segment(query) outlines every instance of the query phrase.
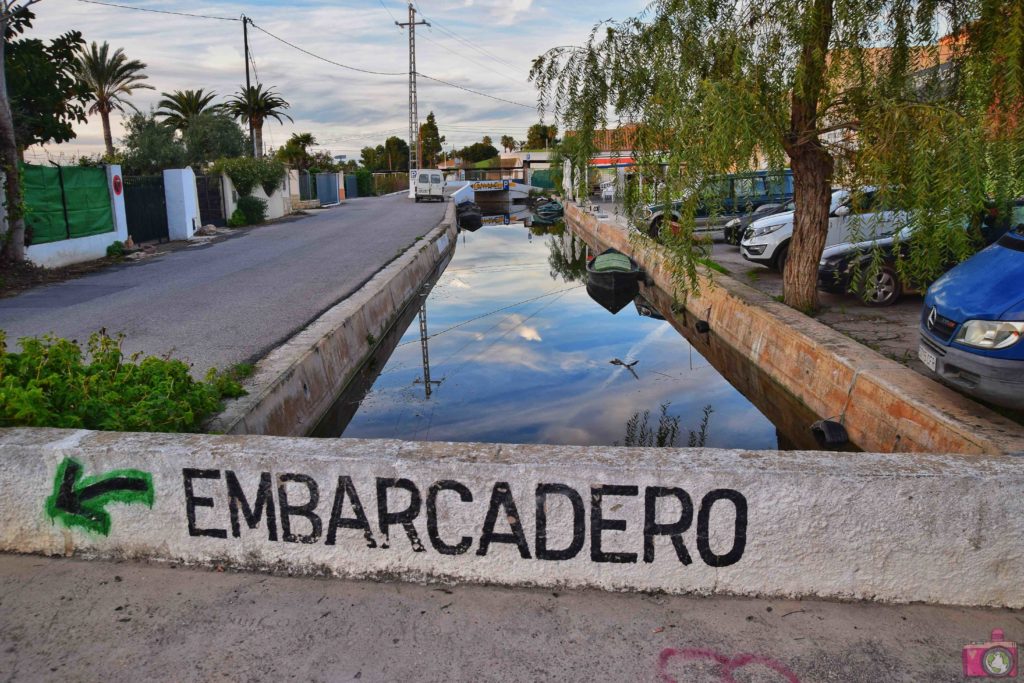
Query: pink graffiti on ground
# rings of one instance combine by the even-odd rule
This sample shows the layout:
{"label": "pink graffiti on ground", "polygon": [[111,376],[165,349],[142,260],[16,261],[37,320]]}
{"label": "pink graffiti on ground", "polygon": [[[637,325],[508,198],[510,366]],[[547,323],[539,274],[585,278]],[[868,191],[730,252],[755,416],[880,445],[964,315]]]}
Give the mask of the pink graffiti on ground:
{"label": "pink graffiti on ground", "polygon": [[733,673],[738,669],[748,665],[761,665],[778,673],[789,683],[799,683],[797,676],[783,664],[767,657],[753,654],[740,654],[730,657],[710,649],[694,648],[677,649],[673,648],[666,648],[660,653],[658,666],[659,676],[664,683],[678,683],[668,674],[667,667],[669,660],[676,658],[686,661],[701,660],[705,659],[715,661],[720,667],[722,683],[736,683]]}

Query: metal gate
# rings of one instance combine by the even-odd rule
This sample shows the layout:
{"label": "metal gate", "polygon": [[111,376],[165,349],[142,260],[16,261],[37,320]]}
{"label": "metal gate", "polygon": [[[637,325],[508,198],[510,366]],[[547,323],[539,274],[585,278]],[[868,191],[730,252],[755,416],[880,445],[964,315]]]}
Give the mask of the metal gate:
{"label": "metal gate", "polygon": [[222,179],[218,176],[196,176],[196,183],[201,223],[204,225],[211,224],[221,228],[227,224],[222,196]]}
{"label": "metal gate", "polygon": [[165,194],[163,176],[124,176],[123,180],[127,226],[129,234],[136,243],[151,241],[169,241]]}

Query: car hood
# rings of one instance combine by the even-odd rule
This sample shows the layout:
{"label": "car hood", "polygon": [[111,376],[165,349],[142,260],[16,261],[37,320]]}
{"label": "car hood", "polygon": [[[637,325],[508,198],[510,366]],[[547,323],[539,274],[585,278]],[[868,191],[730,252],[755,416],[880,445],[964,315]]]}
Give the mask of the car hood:
{"label": "car hood", "polygon": [[[1020,283],[1024,275],[1024,239],[1007,235],[999,242],[988,247],[943,275],[929,288],[925,303],[926,307],[936,306],[941,314],[959,322],[971,319],[1024,321],[1024,293]],[[1016,248],[1003,245],[1004,241]]]}
{"label": "car hood", "polygon": [[761,218],[750,223],[749,227],[754,229],[792,223],[794,219],[794,212],[788,211]]}

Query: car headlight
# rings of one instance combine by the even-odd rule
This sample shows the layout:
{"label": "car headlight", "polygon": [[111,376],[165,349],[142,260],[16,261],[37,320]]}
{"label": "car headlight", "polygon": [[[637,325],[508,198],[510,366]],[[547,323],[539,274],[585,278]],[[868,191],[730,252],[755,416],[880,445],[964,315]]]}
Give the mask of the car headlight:
{"label": "car headlight", "polygon": [[1024,322],[1013,322],[978,320],[970,320],[962,325],[955,341],[968,346],[984,349],[1003,349],[1015,345],[1024,333]]}
{"label": "car headlight", "polygon": [[642,209],[641,216],[645,219],[650,219],[654,214],[653,210],[649,206]]}
{"label": "car headlight", "polygon": [[783,227],[786,223],[777,224],[756,228],[754,231],[753,237],[756,237],[773,233],[777,231]]}

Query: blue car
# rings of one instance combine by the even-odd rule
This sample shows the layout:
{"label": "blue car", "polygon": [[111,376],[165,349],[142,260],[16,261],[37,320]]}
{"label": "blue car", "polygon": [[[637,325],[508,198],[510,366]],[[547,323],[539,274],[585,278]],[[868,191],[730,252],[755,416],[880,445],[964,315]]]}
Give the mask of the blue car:
{"label": "blue car", "polygon": [[928,290],[922,312],[919,357],[924,364],[948,383],[986,401],[1009,408],[1024,409],[1024,343],[1020,343],[1024,328],[1024,206],[1019,201],[1014,207],[1008,231],[993,244],[940,277]]}

